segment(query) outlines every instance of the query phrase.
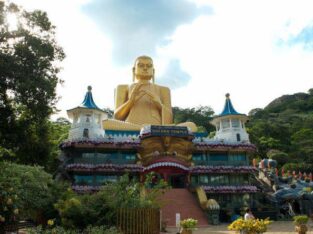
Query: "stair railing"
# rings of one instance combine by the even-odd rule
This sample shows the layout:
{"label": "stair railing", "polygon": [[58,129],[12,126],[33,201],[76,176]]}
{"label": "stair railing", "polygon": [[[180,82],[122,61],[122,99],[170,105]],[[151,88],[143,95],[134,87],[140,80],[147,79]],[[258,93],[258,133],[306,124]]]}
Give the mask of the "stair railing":
{"label": "stair railing", "polygon": [[220,207],[218,203],[214,199],[210,199],[208,200],[205,192],[203,188],[199,186],[197,187],[196,188],[196,192],[199,203],[200,203],[200,207],[204,210],[207,215],[208,220],[210,224],[218,224],[219,222],[219,217]]}

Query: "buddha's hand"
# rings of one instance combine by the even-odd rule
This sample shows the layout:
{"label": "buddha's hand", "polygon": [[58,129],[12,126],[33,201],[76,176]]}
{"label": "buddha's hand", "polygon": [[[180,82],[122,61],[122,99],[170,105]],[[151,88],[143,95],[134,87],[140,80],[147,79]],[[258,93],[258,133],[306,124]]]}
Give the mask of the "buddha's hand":
{"label": "buddha's hand", "polygon": [[134,88],[131,92],[130,94],[129,101],[132,103],[136,103],[145,93],[142,91],[140,91],[140,86],[141,88],[142,84],[136,84]]}
{"label": "buddha's hand", "polygon": [[161,109],[163,105],[162,104],[161,100],[159,96],[147,90],[144,92],[150,97],[153,102],[153,103],[157,105],[159,109]]}

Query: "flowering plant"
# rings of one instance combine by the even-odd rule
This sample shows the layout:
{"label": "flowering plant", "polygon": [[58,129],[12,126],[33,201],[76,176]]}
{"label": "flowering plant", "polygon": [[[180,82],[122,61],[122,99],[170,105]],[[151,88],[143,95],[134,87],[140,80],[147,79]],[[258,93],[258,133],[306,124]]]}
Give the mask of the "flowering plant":
{"label": "flowering plant", "polygon": [[50,219],[47,221],[47,225],[50,227],[52,227],[54,224],[54,219]]}
{"label": "flowering plant", "polygon": [[[6,225],[13,224],[17,219],[18,214],[19,216],[18,201],[18,197],[16,192],[15,192],[13,187],[8,187],[3,183],[0,182],[0,227],[2,227]],[[0,228],[0,232],[1,232],[1,228]]]}
{"label": "flowering plant", "polygon": [[273,222],[268,219],[270,218],[262,219],[252,219],[244,220],[243,218],[239,218],[233,222],[228,226],[228,229],[234,231],[238,232],[242,231],[247,234],[252,234],[263,233],[267,231],[267,228],[270,223],[272,223]]}
{"label": "flowering plant", "polygon": [[180,222],[180,226],[185,229],[195,229],[198,222],[199,221],[191,218],[187,218],[189,219],[185,219],[181,221]]}

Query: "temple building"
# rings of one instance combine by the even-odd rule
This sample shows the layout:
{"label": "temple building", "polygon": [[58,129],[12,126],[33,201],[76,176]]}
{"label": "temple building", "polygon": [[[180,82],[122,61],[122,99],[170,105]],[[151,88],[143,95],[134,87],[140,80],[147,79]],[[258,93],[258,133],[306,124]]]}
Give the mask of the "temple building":
{"label": "temple building", "polygon": [[116,88],[114,117],[110,119],[104,111],[97,107],[92,96],[91,87],[89,87],[82,104],[75,108],[68,111],[68,115],[72,122],[72,126],[69,133],[69,138],[60,145],[63,156],[63,165],[75,191],[80,193],[98,191],[104,183],[117,181],[120,175],[128,173],[130,177],[142,182],[148,172],[154,172],[160,178],[166,180],[173,190],[177,189],[177,195],[180,189],[192,194],[198,201],[203,211],[211,209],[212,201],[220,211],[219,220],[226,220],[235,209],[250,205],[254,196],[258,190],[252,180],[257,169],[249,164],[248,155],[256,150],[255,146],[250,143],[245,127],[247,116],[236,112],[231,102],[229,94],[226,95],[224,110],[210,122],[216,127],[216,135],[211,139],[198,132],[194,123],[187,122],[176,125],[172,124],[172,113],[170,99],[170,89],[154,84],[154,70],[150,72],[152,61],[149,57],[138,57],[135,63],[133,75],[138,81],[129,86],[121,85]]}

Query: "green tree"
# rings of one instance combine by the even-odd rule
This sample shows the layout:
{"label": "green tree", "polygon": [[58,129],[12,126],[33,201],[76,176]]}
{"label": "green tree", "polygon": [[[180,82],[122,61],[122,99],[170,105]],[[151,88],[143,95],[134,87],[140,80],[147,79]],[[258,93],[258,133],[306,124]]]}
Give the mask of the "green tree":
{"label": "green tree", "polygon": [[289,158],[288,154],[285,153],[281,151],[277,150],[269,150],[271,151],[267,152],[267,157],[269,158],[277,161],[278,168],[279,168],[285,164],[285,163],[290,162],[290,158]]}
{"label": "green tree", "polygon": [[[24,163],[45,165],[52,146],[49,140],[49,128],[48,117],[56,110],[55,105],[58,99],[56,93],[56,85],[62,81],[57,76],[60,70],[59,63],[63,60],[64,56],[63,50],[57,44],[55,38],[55,28],[49,20],[45,12],[39,11],[27,12],[16,5],[12,3],[10,4],[0,1],[0,114],[0,144],[2,157],[16,156],[15,160]],[[8,15],[16,16],[18,22],[15,29],[8,20]]]}
{"label": "green tree", "polygon": [[313,130],[304,128],[305,129],[301,129],[293,134],[291,138],[292,138],[292,142],[293,150],[298,154],[298,158],[302,158],[302,160],[304,160],[309,163],[313,163]]}
{"label": "green tree", "polygon": [[64,140],[68,138],[68,135],[71,124],[66,118],[59,118],[55,121],[50,121],[48,122],[49,126],[48,133],[49,131],[49,138],[48,140],[50,145],[49,156],[45,164],[45,168],[48,172],[52,173],[56,172],[57,168],[58,167],[60,163],[59,159],[58,159],[61,153],[59,146]]}
{"label": "green tree", "polygon": [[[0,199],[0,215],[4,216],[6,210],[13,206],[20,210],[16,213],[25,219],[32,218],[33,220],[42,221],[54,217],[58,213],[54,210],[53,205],[58,199],[60,195],[65,189],[66,185],[60,183],[56,183],[52,180],[52,176],[44,171],[42,167],[22,165],[8,162],[0,162],[0,190],[3,196],[7,196],[12,192],[14,192],[14,196],[7,197],[7,199]],[[13,203],[7,204],[10,197]]]}
{"label": "green tree", "polygon": [[200,107],[191,108],[187,108],[173,107],[174,123],[179,124],[177,123],[188,122],[193,122],[198,126],[198,130],[208,132],[216,130],[214,126],[210,124],[210,120],[212,120],[214,112],[211,107],[207,106],[198,106]]}
{"label": "green tree", "polygon": [[312,147],[313,141],[312,143],[313,115],[313,103],[312,88],[306,93],[298,93],[291,95],[284,95],[274,100],[267,106],[263,109],[254,109],[249,113],[250,121],[247,125],[251,142],[257,146],[260,155],[263,157],[270,156],[266,155],[273,150],[286,153],[288,156],[280,154],[273,155],[273,157],[277,157],[280,165],[291,162],[306,163],[313,163]]}

